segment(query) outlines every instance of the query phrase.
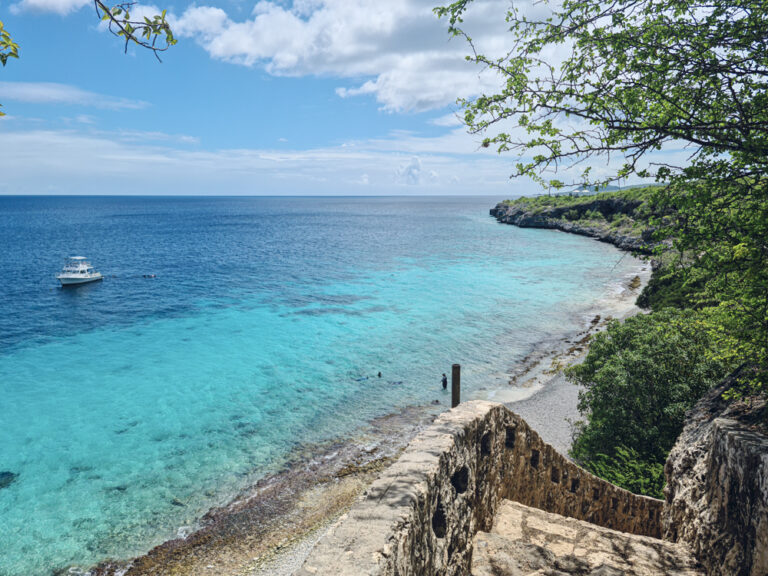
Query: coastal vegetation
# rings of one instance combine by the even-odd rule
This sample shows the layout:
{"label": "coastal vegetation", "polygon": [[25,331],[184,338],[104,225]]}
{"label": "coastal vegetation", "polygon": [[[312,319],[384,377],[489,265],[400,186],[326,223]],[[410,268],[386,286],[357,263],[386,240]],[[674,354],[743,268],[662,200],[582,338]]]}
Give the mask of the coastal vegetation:
{"label": "coastal vegetation", "polygon": [[521,209],[535,216],[539,215],[578,223],[583,226],[608,233],[626,235],[641,239],[644,232],[649,229],[649,222],[654,213],[651,203],[653,191],[653,187],[638,187],[624,190],[598,193],[592,195],[568,194],[545,195],[522,197],[504,202],[504,204]]}
{"label": "coastal vegetation", "polygon": [[[653,255],[656,270],[637,302],[651,313],[612,325],[593,340],[584,364],[568,371],[571,378],[584,386],[579,407],[586,421],[578,431],[572,454],[586,467],[631,489],[658,496],[661,488],[659,470],[682,425],[682,415],[706,390],[740,367],[731,400],[765,394],[768,387],[768,105],[768,7],[752,0],[617,0],[566,0],[543,19],[530,18],[513,7],[506,14],[511,36],[508,53],[497,59],[480,54],[460,26],[472,0],[462,0],[436,10],[449,20],[451,33],[467,38],[472,52],[467,58],[500,74],[500,91],[461,102],[468,131],[483,136],[483,146],[519,156],[513,175],[531,178],[549,191],[604,186],[633,176],[655,182],[655,186],[585,197],[562,194],[515,200],[509,206],[532,216],[527,223],[574,231],[609,240],[628,235],[641,240],[641,247],[622,240],[613,243]],[[605,166],[598,177],[591,173],[597,158]]]}
{"label": "coastal vegetation", "polygon": [[587,421],[577,424],[571,455],[591,471],[629,490],[662,498],[664,462],[684,424],[685,413],[712,387],[728,373],[729,364],[724,359],[707,319],[694,311],[666,308],[652,314],[641,314],[627,319],[624,323],[614,320],[592,339],[584,362],[568,368],[565,372],[573,382],[581,385],[578,408]]}
{"label": "coastal vegetation", "polygon": [[[673,234],[681,218],[667,202],[662,188],[648,187],[583,196],[567,195],[526,197],[505,201],[504,206],[540,216],[538,222],[549,227],[574,226],[576,231],[593,233],[596,228],[606,234],[601,238],[618,243],[622,234],[633,234],[642,243],[646,256],[654,260],[654,270],[650,280],[639,295],[637,304],[648,311],[624,322],[610,321],[606,330],[592,338],[584,363],[566,370],[567,377],[583,387],[578,407],[585,421],[577,423],[571,455],[589,470],[627,489],[657,497],[662,497],[664,462],[683,426],[684,415],[705,393],[742,364],[746,375],[731,392],[731,396],[760,394],[763,389],[756,377],[760,368],[744,354],[746,346],[739,331],[732,328],[739,323],[724,303],[726,296],[716,291],[715,274],[707,275],[700,270],[703,254],[681,248]],[[611,213],[622,213],[629,224],[620,229],[611,228]],[[744,296],[733,290],[731,296],[737,299]]]}

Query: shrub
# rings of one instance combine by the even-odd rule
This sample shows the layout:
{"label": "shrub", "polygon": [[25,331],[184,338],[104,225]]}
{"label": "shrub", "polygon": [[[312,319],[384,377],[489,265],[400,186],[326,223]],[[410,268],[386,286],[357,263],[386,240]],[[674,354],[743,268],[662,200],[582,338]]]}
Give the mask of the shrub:
{"label": "shrub", "polygon": [[616,447],[614,456],[599,454],[586,464],[587,469],[598,476],[618,486],[637,494],[641,494],[656,498],[662,499],[665,481],[664,472],[664,462],[643,460],[635,450],[620,445]]}
{"label": "shrub", "polygon": [[708,390],[725,376],[729,367],[719,353],[717,340],[711,334],[705,317],[690,310],[665,309],[649,315],[639,315],[628,319],[623,323],[612,321],[605,332],[599,333],[592,339],[589,352],[583,363],[566,369],[567,378],[584,387],[579,393],[578,409],[587,421],[577,432],[571,452],[574,458],[586,465],[616,457],[621,446],[633,451],[639,461],[662,464],[683,426],[685,412]]}

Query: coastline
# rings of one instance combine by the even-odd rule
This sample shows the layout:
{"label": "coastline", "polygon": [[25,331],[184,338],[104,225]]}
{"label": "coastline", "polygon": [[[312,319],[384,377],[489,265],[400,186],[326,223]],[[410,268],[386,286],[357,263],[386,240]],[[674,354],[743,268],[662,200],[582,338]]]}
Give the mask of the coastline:
{"label": "coastline", "polygon": [[86,571],[73,573],[85,576],[206,575],[250,575],[269,559],[299,543],[348,509],[359,494],[373,481],[380,471],[392,462],[418,432],[432,422],[437,413],[433,405],[408,408],[373,420],[368,427],[352,437],[314,445],[307,445],[295,451],[283,469],[260,480],[254,485],[244,490],[226,506],[212,509],[201,519],[199,528],[189,535],[164,542],[143,555],[128,562],[105,561]]}
{"label": "coastline", "polygon": [[538,228],[555,230],[588,237],[613,245],[622,250],[652,255],[654,245],[650,230],[639,231],[634,229],[614,229],[604,220],[601,224],[593,221],[587,223],[569,220],[567,213],[577,208],[580,215],[588,211],[596,211],[604,215],[634,216],[634,212],[643,202],[639,200],[632,200],[616,198],[602,199],[592,196],[579,197],[579,204],[530,210],[529,207],[513,203],[500,202],[490,210],[490,215],[496,218],[498,222],[524,228]]}
{"label": "coastline", "polygon": [[506,403],[508,407],[525,419],[528,424],[537,431],[544,441],[550,444],[562,454],[567,455],[572,442],[572,424],[581,419],[577,409],[579,387],[568,381],[563,373],[563,368],[582,362],[588,351],[588,340],[592,335],[605,329],[609,321],[614,319],[621,320],[642,312],[634,303],[636,297],[649,280],[651,273],[650,264],[646,264],[638,275],[641,283],[632,287],[628,286],[611,302],[607,301],[602,304],[602,315],[597,315],[591,320],[588,328],[571,339],[561,340],[561,347],[553,350],[540,361],[538,370],[533,370],[529,377],[545,380],[537,392],[528,398],[514,403]]}
{"label": "coastline", "polygon": [[[376,419],[352,437],[297,449],[282,470],[266,477],[242,492],[229,505],[211,510],[201,519],[198,529],[188,535],[167,541],[129,562],[104,562],[86,571],[64,572],[86,576],[124,576],[173,575],[288,576],[298,569],[314,544],[334,521],[344,514],[382,470],[395,460],[413,437],[447,407],[447,396],[430,404],[410,407]],[[509,371],[509,387],[474,390],[463,399],[483,398],[504,403],[528,421],[546,441],[565,454],[570,444],[570,423],[578,418],[578,388],[566,380],[561,370],[566,366],[582,360],[587,351],[586,342],[612,318],[622,319],[639,312],[633,301],[650,276],[650,264],[637,260],[636,276],[623,278],[613,294],[609,294],[581,313],[583,328],[577,332],[542,342]]]}

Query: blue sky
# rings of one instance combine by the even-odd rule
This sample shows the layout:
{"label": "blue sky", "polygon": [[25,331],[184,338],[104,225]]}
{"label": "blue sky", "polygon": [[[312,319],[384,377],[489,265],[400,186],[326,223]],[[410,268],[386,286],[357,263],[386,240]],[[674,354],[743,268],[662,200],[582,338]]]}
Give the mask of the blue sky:
{"label": "blue sky", "polygon": [[[293,2],[223,0],[140,5],[134,10],[152,12],[165,7],[180,41],[157,61],[149,52],[134,47],[124,53],[122,43],[101,28],[89,0],[21,0],[0,3],[0,18],[20,46],[20,57],[0,70],[0,101],[7,116],[0,120],[0,194],[517,194],[532,186],[507,179],[514,159],[478,147],[479,137],[468,134],[456,120],[456,98],[492,89],[499,80],[463,60],[468,45],[448,37],[445,23],[432,15],[435,0],[297,0]],[[505,1],[479,0],[468,25],[491,51],[503,46]]]}
{"label": "blue sky", "polygon": [[[197,194],[302,195],[473,194],[510,196],[541,191],[528,181],[508,179],[516,158],[479,147],[480,137],[468,134],[457,118],[457,97],[472,98],[498,89],[500,78],[464,60],[469,47],[462,39],[449,39],[446,22],[433,15],[436,0],[176,0],[134,6],[134,14],[153,14],[165,7],[179,43],[164,54],[162,65],[145,49],[130,47],[126,55],[122,41],[110,35],[98,21],[91,0],[0,0],[0,18],[19,45],[21,58],[0,69],[0,101],[7,116],[0,118],[0,194]],[[475,0],[464,26],[482,53],[504,55],[509,39],[504,19],[510,0]],[[545,9],[543,3],[522,4],[529,15]],[[606,169],[593,166],[593,176]]]}

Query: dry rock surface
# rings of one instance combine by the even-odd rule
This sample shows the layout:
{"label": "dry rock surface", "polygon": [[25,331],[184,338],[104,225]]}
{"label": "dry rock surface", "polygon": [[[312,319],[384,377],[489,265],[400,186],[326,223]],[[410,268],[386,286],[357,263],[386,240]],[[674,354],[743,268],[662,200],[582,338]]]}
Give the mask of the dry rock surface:
{"label": "dry rock surface", "polygon": [[632,215],[635,209],[640,205],[640,201],[613,198],[600,200],[586,201],[579,204],[548,208],[541,211],[531,211],[529,207],[515,204],[500,203],[489,212],[500,222],[510,224],[523,228],[536,228],[553,229],[594,238],[601,241],[612,244],[623,250],[645,253],[651,253],[653,246],[651,229],[647,229],[642,232],[613,230],[608,224],[598,225],[589,225],[579,221],[569,221],[565,216],[567,212],[576,211],[581,215],[590,210],[598,212],[608,217],[618,214]]}
{"label": "dry rock surface", "polygon": [[748,407],[725,403],[720,397],[731,383],[726,383],[702,400],[688,416],[687,424],[668,458],[665,470],[667,481],[664,517],[664,538],[688,544],[711,576],[768,576],[768,439],[753,422],[761,420],[765,406],[755,405]]}
{"label": "dry rock surface", "polygon": [[491,532],[478,532],[474,540],[471,571],[471,576],[656,576],[660,575],[679,576],[694,576],[703,575],[692,555],[685,546],[647,537],[622,533],[585,522],[542,511],[509,501],[505,501],[500,504]]}

